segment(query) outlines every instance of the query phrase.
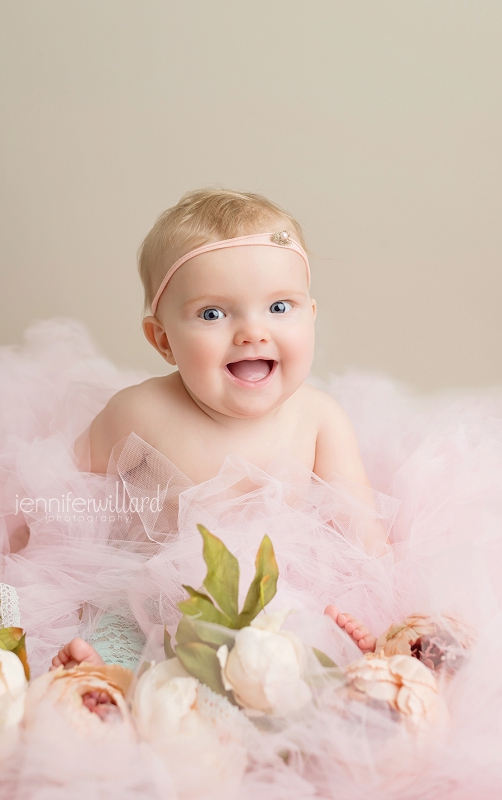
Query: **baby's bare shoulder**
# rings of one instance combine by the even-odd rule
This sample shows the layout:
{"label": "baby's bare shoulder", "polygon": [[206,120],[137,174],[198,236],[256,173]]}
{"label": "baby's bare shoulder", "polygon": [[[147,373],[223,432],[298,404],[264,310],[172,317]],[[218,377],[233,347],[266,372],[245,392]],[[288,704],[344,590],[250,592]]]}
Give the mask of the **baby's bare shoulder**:
{"label": "baby's bare shoulder", "polygon": [[91,467],[94,472],[106,472],[110,455],[115,444],[133,432],[148,442],[151,438],[150,432],[158,422],[160,414],[165,414],[176,393],[174,382],[171,375],[149,379],[139,384],[128,387],[115,394],[94,420],[90,429]]}
{"label": "baby's bare shoulder", "polygon": [[316,451],[314,471],[321,479],[326,479],[335,473],[345,478],[365,486],[370,486],[359,450],[357,437],[349,417],[345,411],[337,401],[326,393],[310,385],[305,385],[305,392],[306,413],[314,415],[317,433],[316,440]]}
{"label": "baby's bare shoulder", "polygon": [[335,399],[325,392],[318,388],[310,384],[305,383],[301,388],[300,401],[302,408],[317,424],[319,431],[328,426],[338,429],[351,428],[351,423],[349,417],[341,406]]}
{"label": "baby's bare shoulder", "polygon": [[147,424],[151,416],[151,404],[165,403],[169,401],[169,396],[172,392],[168,379],[170,375],[165,377],[151,378],[141,383],[127,387],[114,395],[97,418],[103,415],[103,419],[114,426],[127,425],[131,422],[142,425]]}

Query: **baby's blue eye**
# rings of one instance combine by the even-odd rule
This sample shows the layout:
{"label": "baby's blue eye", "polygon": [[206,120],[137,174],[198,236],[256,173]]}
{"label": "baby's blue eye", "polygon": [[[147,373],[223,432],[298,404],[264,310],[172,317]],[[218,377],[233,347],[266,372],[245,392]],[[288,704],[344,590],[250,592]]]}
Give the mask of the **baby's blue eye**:
{"label": "baby's blue eye", "polygon": [[282,314],[291,309],[292,305],[286,301],[278,301],[273,303],[270,308],[270,312],[274,314]]}
{"label": "baby's blue eye", "polygon": [[212,321],[224,318],[225,314],[220,309],[214,308],[208,308],[203,311],[201,315],[203,319],[208,321]]}

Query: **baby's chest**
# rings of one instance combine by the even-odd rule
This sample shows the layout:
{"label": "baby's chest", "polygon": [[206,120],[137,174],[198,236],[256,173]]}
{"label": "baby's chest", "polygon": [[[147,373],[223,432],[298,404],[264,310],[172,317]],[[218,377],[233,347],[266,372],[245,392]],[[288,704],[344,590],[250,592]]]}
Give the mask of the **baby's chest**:
{"label": "baby's chest", "polygon": [[215,476],[228,456],[235,454],[261,469],[266,469],[273,460],[282,455],[287,455],[299,461],[312,471],[315,463],[316,433],[310,424],[299,425],[292,422],[284,425],[256,426],[237,426],[232,430],[226,430],[217,426],[196,424],[173,428],[162,435],[155,446],[163,453],[185,474],[197,484]]}

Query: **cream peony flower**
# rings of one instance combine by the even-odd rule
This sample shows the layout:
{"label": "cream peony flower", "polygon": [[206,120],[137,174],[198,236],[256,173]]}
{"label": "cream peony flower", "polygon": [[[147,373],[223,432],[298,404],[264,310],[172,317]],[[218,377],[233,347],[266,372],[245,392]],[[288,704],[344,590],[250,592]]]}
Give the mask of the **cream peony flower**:
{"label": "cream peony flower", "polygon": [[72,728],[86,736],[105,738],[116,735],[134,737],[134,731],[125,697],[134,679],[133,672],[118,665],[95,666],[83,663],[69,670],[59,669],[40,676],[31,683],[27,694],[24,727],[29,728],[38,724],[47,710],[53,719],[55,714],[71,724]]}
{"label": "cream peony flower", "polygon": [[177,659],[173,658],[150,667],[139,679],[133,699],[133,713],[140,736],[144,741],[149,742],[170,773],[179,796],[183,800],[197,800],[201,797],[222,799],[228,796],[234,797],[240,786],[247,764],[247,751],[243,743],[248,722],[225,698],[215,694],[188,674]]}
{"label": "cream peony flower", "polygon": [[382,651],[389,657],[397,654],[412,655],[434,671],[440,671],[451,675],[463,664],[465,651],[471,649],[475,642],[475,632],[461,618],[451,615],[444,615],[437,617],[420,614],[415,614],[406,618],[402,623],[394,624],[386,631],[379,636],[376,645],[376,652]]}
{"label": "cream peony flower", "polygon": [[391,709],[400,713],[415,724],[425,720],[431,721],[437,717],[439,702],[438,687],[434,675],[417,659],[404,655],[385,656],[382,652],[378,654],[370,653],[349,665],[345,670],[349,692],[356,699],[379,701],[386,702]]}
{"label": "cream peony flower", "polygon": [[133,700],[133,712],[139,733],[144,740],[154,742],[176,734],[182,720],[196,704],[198,681],[187,673],[177,658],[173,658],[157,664],[152,664],[141,676],[136,687]]}
{"label": "cream peony flower", "polygon": [[0,730],[8,729],[16,726],[21,720],[23,716],[26,693],[28,686],[23,665],[17,655],[10,651],[0,650]]}
{"label": "cream peony flower", "polygon": [[258,616],[248,627],[243,628],[236,633],[234,647],[229,651],[226,645],[221,646],[217,652],[221,667],[223,683],[227,691],[232,691],[236,700],[246,711],[249,715],[266,714],[281,716],[301,708],[311,700],[311,692],[303,677],[306,658],[306,650],[300,639],[294,633],[280,630],[282,624],[289,612],[284,610]]}

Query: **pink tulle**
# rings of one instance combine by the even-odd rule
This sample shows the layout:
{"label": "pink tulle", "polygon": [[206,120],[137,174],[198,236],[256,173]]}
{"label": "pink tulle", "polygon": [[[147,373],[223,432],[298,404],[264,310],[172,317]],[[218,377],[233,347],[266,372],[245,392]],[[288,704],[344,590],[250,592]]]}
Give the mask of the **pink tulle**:
{"label": "pink tulle", "polygon": [[[444,688],[451,724],[428,745],[418,743],[393,717],[353,701],[333,712],[336,699],[259,730],[238,797],[355,799],[368,795],[386,800],[499,798],[502,791],[502,670],[502,391],[419,398],[381,377],[356,374],[334,380],[328,390],[342,403],[356,427],[365,464],[375,491],[364,497],[339,476],[325,483],[288,457],[279,458],[263,471],[231,455],[215,478],[196,487],[163,456],[133,434],[115,448],[107,478],[78,471],[72,445],[112,394],[146,376],[121,372],[95,352],[80,324],[56,320],[39,323],[28,330],[24,347],[0,349],[1,404],[0,580],[17,588],[33,674],[44,672],[59,647],[74,636],[91,634],[104,611],[140,626],[148,643],[148,656],[161,657],[163,624],[174,630],[180,615],[175,605],[186,596],[181,584],[200,586],[205,574],[198,522],[223,539],[240,561],[243,592],[251,580],[257,547],[266,532],[273,541],[280,569],[279,590],[271,608],[292,608],[288,626],[343,667],[360,656],[356,645],[320,612],[331,602],[362,619],[376,633],[413,612],[460,614],[478,630],[480,639],[466,664]],[[61,731],[55,718],[35,726],[3,771],[3,796],[17,798],[75,797],[176,798],[168,773],[143,746],[124,739],[108,751]],[[388,530],[393,547],[378,557],[368,556],[361,545],[365,526],[376,521]],[[21,499],[68,499],[79,498],[93,513],[53,512],[43,507],[21,512]],[[136,497],[136,507],[122,512],[101,509],[109,495],[126,503]]]}

